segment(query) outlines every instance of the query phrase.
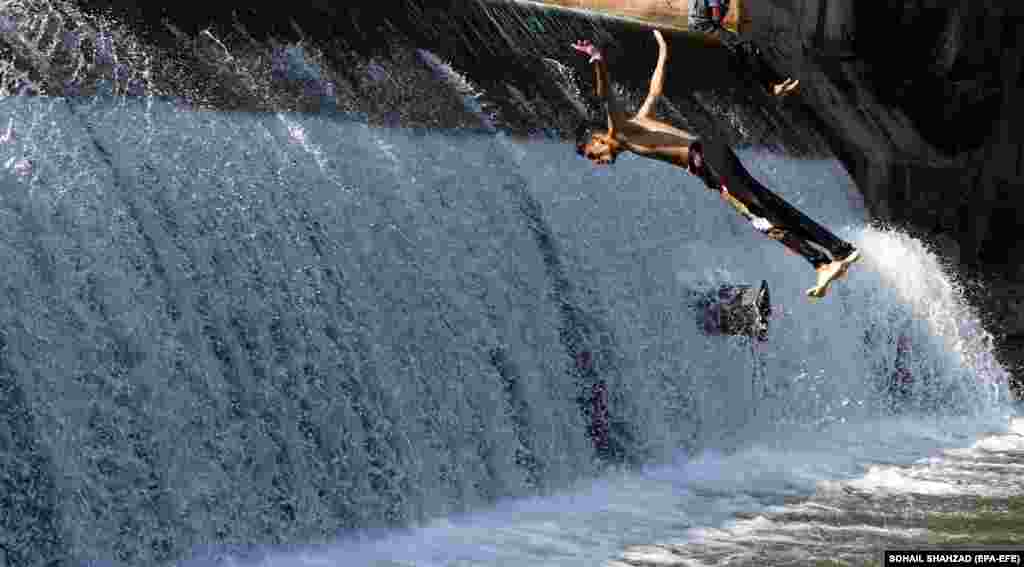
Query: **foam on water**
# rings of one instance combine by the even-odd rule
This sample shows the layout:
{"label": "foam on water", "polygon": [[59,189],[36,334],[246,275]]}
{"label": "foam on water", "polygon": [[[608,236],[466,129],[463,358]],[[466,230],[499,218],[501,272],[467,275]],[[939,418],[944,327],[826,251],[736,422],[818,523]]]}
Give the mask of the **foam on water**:
{"label": "foam on water", "polygon": [[[417,566],[497,565],[614,565],[615,558],[669,565],[687,565],[679,546],[696,545],[742,549],[751,544],[802,543],[809,533],[835,532],[832,538],[852,540],[869,536],[918,537],[923,530],[854,524],[842,525],[777,521],[764,516],[731,522],[732,514],[785,510],[782,499],[845,487],[873,490],[911,490],[920,494],[953,494],[946,483],[888,472],[897,470],[869,465],[873,461],[883,460],[908,464],[939,445],[960,443],[999,422],[995,419],[983,427],[966,420],[931,424],[903,418],[866,424],[837,424],[817,433],[799,432],[777,439],[775,445],[760,444],[730,453],[710,451],[671,464],[649,467],[640,472],[609,475],[599,480],[581,482],[562,493],[500,503],[491,511],[438,520],[413,531],[357,541],[351,539],[311,552],[274,554],[261,558],[259,565],[282,567],[314,565]],[[972,494],[972,486],[962,486],[961,493]]]}
{"label": "foam on water", "polygon": [[[1014,431],[1024,419],[1017,417],[1008,419],[1001,433],[984,433],[985,427],[970,427],[972,434],[985,435],[969,447],[940,450],[937,455],[893,465],[867,465],[866,473],[844,480],[835,479],[819,482],[814,499],[793,504],[767,507],[754,517],[726,522],[720,527],[689,529],[684,537],[664,540],[662,544],[644,546],[624,552],[623,558],[651,556],[665,565],[726,565],[740,561],[810,563],[819,560],[842,560],[857,563],[885,548],[918,546],[928,543],[933,535],[922,527],[913,526],[914,519],[930,513],[955,513],[970,505],[971,498],[1019,496],[1024,489],[1018,472],[1021,458],[1020,436]],[[771,542],[786,542],[786,546],[768,551]],[[914,443],[922,450],[928,443]],[[729,551],[727,556],[720,553],[724,548]],[[907,438],[918,438],[912,432]]]}

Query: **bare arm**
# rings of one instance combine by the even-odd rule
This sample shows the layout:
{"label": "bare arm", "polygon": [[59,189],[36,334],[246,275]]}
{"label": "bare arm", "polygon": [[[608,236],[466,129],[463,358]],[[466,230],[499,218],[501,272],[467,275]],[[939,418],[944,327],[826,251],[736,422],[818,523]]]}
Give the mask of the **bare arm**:
{"label": "bare arm", "polygon": [[620,129],[627,119],[619,104],[618,100],[615,96],[611,88],[611,84],[605,60],[601,59],[594,62],[595,75],[596,79],[597,95],[603,99],[605,104],[608,122],[609,135],[614,136],[615,131]]}
{"label": "bare arm", "polygon": [[645,118],[650,117],[654,109],[658,97],[663,94],[664,76],[664,69],[668,54],[667,45],[659,30],[654,30],[654,34],[659,46],[659,54],[657,64],[651,79],[649,92],[645,101],[638,112],[636,116],[640,118]]}
{"label": "bare arm", "polygon": [[611,88],[611,82],[603,54],[588,41],[580,41],[572,45],[575,49],[591,56],[590,61],[594,64],[596,93],[605,103],[608,120],[609,135],[614,136],[616,130],[620,129],[627,119],[620,106]]}

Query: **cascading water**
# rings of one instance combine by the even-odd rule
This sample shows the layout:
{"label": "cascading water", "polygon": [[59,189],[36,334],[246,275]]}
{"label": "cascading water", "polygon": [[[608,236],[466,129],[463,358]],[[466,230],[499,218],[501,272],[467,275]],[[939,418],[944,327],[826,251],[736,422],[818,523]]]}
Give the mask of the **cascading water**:
{"label": "cascading water", "polygon": [[[5,526],[7,557],[55,557],[139,565],[181,560],[203,564],[269,547],[325,544],[323,549],[273,554],[271,565],[593,564],[626,546],[662,538],[684,527],[719,522],[733,510],[806,489],[816,479],[846,475],[866,459],[907,458],[889,427],[895,409],[913,415],[995,415],[1006,403],[1005,378],[985,333],[934,256],[908,236],[868,228],[854,186],[834,161],[793,161],[749,150],[740,154],[754,175],[813,217],[862,248],[865,257],[822,303],[809,304],[802,295],[814,276],[806,262],[760,236],[697,182],[673,167],[625,157],[614,168],[593,168],[564,144],[540,138],[518,143],[493,132],[501,119],[471,107],[490,131],[459,134],[376,128],[338,114],[196,112],[168,99],[6,97],[0,104],[10,123],[0,142],[0,286],[0,375],[14,461],[32,463],[33,475],[5,473],[13,489],[31,496],[20,508],[33,522]],[[755,283],[768,280],[778,313],[766,343],[753,352],[746,339],[703,336],[696,325],[691,292],[722,283]],[[353,534],[415,524],[424,529],[360,542]],[[950,438],[906,427],[905,437],[931,447]],[[799,455],[753,458],[766,439]],[[420,55],[443,79],[451,70],[423,51]],[[613,469],[622,462],[654,468]]]}

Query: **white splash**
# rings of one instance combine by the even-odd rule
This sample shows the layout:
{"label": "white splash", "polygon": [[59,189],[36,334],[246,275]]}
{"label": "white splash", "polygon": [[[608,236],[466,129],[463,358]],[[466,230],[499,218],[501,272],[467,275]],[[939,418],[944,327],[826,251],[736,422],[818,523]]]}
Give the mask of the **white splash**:
{"label": "white splash", "polygon": [[998,361],[994,353],[994,337],[984,327],[974,308],[964,299],[963,288],[936,254],[920,241],[898,231],[867,228],[859,234],[858,243],[865,252],[865,259],[861,262],[880,278],[879,294],[893,294],[895,300],[909,308],[915,319],[925,324],[934,338],[939,341],[956,365],[968,371],[973,379],[982,384],[980,406],[1006,403],[1009,374]]}

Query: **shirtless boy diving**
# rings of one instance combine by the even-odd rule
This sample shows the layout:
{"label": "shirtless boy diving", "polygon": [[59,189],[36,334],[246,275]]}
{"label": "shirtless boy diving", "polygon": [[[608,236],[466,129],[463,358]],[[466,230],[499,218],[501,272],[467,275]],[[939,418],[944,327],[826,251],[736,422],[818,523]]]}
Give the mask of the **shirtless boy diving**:
{"label": "shirtless boy diving", "polygon": [[663,91],[665,66],[668,54],[667,44],[659,31],[653,32],[659,45],[659,57],[651,80],[649,93],[638,112],[631,119],[621,109],[612,92],[607,66],[602,53],[588,41],[575,42],[573,48],[590,57],[595,69],[597,95],[604,100],[607,112],[607,127],[595,130],[583,129],[577,132],[577,153],[600,165],[610,164],[624,151],[659,160],[684,168],[702,180],[709,189],[715,190],[759,230],[809,261],[817,272],[816,285],[805,292],[811,298],[824,298],[832,281],[844,276],[849,266],[860,258],[860,253],[855,247],[832,234],[763,186],[748,173],[738,158],[726,144],[718,140],[704,139],[656,119],[653,114],[655,103]]}

